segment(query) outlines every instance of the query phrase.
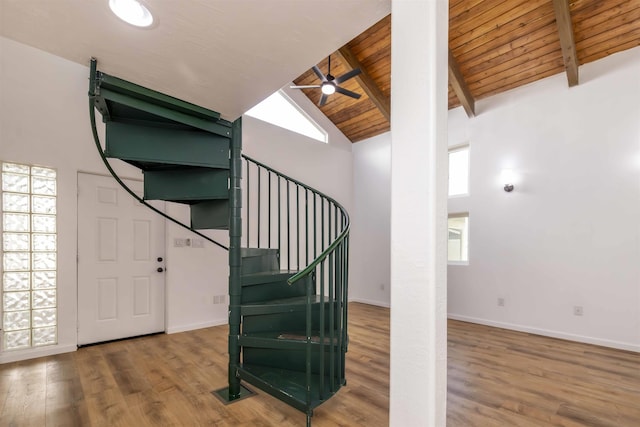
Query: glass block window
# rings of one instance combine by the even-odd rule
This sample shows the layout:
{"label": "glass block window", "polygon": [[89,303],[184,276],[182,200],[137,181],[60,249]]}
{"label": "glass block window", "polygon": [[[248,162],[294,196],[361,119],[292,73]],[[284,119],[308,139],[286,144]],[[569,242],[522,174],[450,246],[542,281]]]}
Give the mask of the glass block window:
{"label": "glass block window", "polygon": [[57,343],[57,287],[56,283],[57,263],[56,200],[57,190],[56,171],[49,168],[10,163],[2,163],[1,179],[2,217],[2,304],[1,308],[3,329],[2,350],[14,350],[49,345]]}

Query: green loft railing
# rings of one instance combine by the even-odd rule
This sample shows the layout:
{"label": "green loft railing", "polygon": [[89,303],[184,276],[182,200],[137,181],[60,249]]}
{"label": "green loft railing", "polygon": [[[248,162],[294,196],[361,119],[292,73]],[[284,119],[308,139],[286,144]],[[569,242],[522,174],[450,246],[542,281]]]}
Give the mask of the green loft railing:
{"label": "green loft railing", "polygon": [[[307,399],[309,406],[314,399],[324,400],[324,378],[328,378],[329,392],[333,393],[345,383],[345,369],[342,357],[335,357],[334,351],[346,352],[348,340],[347,330],[348,266],[350,221],[347,210],[334,199],[307,185],[247,156],[242,155],[245,162],[243,174],[245,178],[244,237],[246,247],[275,248],[279,250],[281,268],[299,271],[287,281],[292,286],[306,285],[306,381]],[[320,328],[318,336],[312,336],[312,304],[320,295],[319,324],[325,326],[325,313],[328,314],[328,329]],[[311,371],[319,372],[320,384],[318,390],[319,396],[311,396]],[[311,367],[312,351],[319,351],[318,367]],[[325,348],[329,357],[329,372],[325,372]],[[311,349],[314,340],[322,344],[315,349]]]}

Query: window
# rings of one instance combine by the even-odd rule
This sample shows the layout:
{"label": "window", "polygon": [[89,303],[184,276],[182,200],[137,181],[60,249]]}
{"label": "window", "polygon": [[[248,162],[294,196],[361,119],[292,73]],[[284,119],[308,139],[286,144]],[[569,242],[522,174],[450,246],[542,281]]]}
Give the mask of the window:
{"label": "window", "polygon": [[449,170],[448,193],[449,196],[469,195],[469,147],[467,146],[451,149],[449,152]]}
{"label": "window", "polygon": [[325,143],[328,141],[328,134],[303,111],[285,94],[281,91],[278,91],[273,94],[249,110],[245,114],[272,124],[309,137]]}
{"label": "window", "polygon": [[468,213],[451,215],[448,217],[448,261],[454,263],[459,262],[464,263],[468,262],[469,225],[469,216]]}
{"label": "window", "polygon": [[56,171],[48,168],[11,163],[2,163],[1,183],[2,213],[2,314],[3,333],[2,346],[3,350],[14,350],[53,344],[57,344],[57,298],[56,273],[57,267],[56,196],[57,192]]}

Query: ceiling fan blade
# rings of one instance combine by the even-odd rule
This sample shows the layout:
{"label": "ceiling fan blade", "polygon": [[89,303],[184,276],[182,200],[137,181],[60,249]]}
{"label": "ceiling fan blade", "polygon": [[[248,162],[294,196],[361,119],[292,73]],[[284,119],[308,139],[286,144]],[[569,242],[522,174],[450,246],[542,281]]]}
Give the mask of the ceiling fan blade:
{"label": "ceiling fan blade", "polygon": [[329,96],[323,93],[319,102],[318,105],[321,106],[325,105],[326,101],[328,97]]}
{"label": "ceiling fan blade", "polygon": [[323,81],[323,82],[327,80],[325,76],[320,70],[317,66],[313,65],[312,69],[321,81]]}
{"label": "ceiling fan blade", "polygon": [[360,74],[361,72],[360,68],[356,68],[340,76],[335,79],[335,82],[339,84],[356,76]]}
{"label": "ceiling fan blade", "polygon": [[336,88],[336,92],[353,98],[355,99],[359,99],[361,96],[360,94],[344,89],[338,86]]}
{"label": "ceiling fan blade", "polygon": [[304,89],[317,88],[321,88],[321,85],[291,85],[290,88],[293,89]]}

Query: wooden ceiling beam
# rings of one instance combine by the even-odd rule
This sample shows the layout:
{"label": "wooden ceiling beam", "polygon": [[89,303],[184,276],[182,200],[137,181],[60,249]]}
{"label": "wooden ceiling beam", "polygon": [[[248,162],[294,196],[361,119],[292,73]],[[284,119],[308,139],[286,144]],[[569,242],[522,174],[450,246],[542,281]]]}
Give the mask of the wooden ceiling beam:
{"label": "wooden ceiling beam", "polygon": [[345,45],[339,49],[336,53],[340,60],[348,71],[359,68],[362,72],[354,78],[388,122],[390,122],[390,101],[389,97],[385,96],[360,62],[353,53],[350,48]]}
{"label": "wooden ceiling beam", "polygon": [[569,0],[553,0],[556,20],[563,57],[569,86],[571,87],[577,85],[579,80],[578,75],[578,67],[579,67],[576,48],[575,44],[573,26],[571,18]]}
{"label": "wooden ceiling beam", "polygon": [[450,48],[449,50],[449,59],[448,63],[449,77],[449,83],[453,89],[458,99],[469,117],[475,117],[475,101],[459,68],[458,64]]}

